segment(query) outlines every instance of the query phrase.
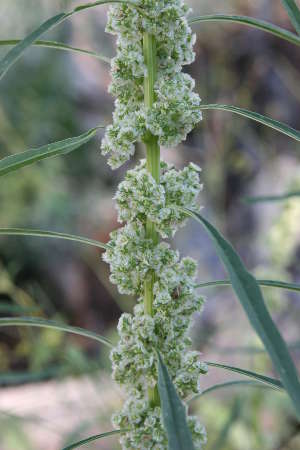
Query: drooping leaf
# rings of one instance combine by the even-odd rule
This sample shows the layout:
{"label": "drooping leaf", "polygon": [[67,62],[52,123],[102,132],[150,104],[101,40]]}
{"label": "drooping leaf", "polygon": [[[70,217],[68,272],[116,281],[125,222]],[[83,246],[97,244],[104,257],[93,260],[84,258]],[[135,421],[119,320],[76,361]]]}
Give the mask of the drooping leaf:
{"label": "drooping leaf", "polygon": [[265,305],[261,291],[257,282],[253,276],[248,272],[241,260],[229,242],[205,219],[200,214],[184,209],[183,210],[189,215],[197,220],[206,230],[214,243],[216,250],[226,269],[230,277],[231,282],[237,296],[246,313],[251,324],[264,344],[265,347],[271,358],[274,365],[280,376],[281,380],[293,403],[298,416],[300,419],[300,385],[297,371],[290,355],[286,344],[271,317]]}
{"label": "drooping leaf", "polygon": [[127,431],[128,430],[114,430],[112,431],[103,433],[91,436],[90,437],[69,445],[63,448],[62,450],[71,450],[82,446],[94,441],[107,437],[114,435],[123,433]]}
{"label": "drooping leaf", "polygon": [[295,197],[300,197],[300,191],[292,191],[294,192],[290,192],[279,195],[258,196],[256,197],[246,197],[242,200],[246,203],[253,204],[253,203],[270,202],[275,202],[287,200],[287,199]]}
{"label": "drooping leaf", "polygon": [[[223,355],[223,356],[227,354],[231,355],[236,354],[247,355],[262,354],[267,353],[265,347],[253,346],[219,346],[215,347],[214,345],[214,351],[215,351],[219,354]],[[287,344],[289,350],[292,351],[298,350],[300,347],[300,342],[298,339]]]}
{"label": "drooping leaf", "polygon": [[300,142],[300,131],[297,130],[285,124],[278,121],[252,111],[229,105],[215,104],[208,104],[206,105],[200,105],[200,110],[214,110],[227,111],[247,118],[260,123],[271,128],[296,140]]}
{"label": "drooping leaf", "polygon": [[104,344],[112,348],[113,344],[106,338],[102,336],[91,331],[87,330],[77,327],[70,326],[65,324],[58,323],[51,320],[42,319],[34,317],[13,317],[11,318],[0,318],[0,327],[21,326],[33,327],[46,328],[54,329],[60,331],[75,334],[89,338],[95,340]]}
{"label": "drooping leaf", "polygon": [[295,1],[296,0],[282,0],[282,2],[284,6],[287,11],[291,21],[295,28],[298,34],[300,35],[300,11]]}
{"label": "drooping leaf", "polygon": [[101,127],[99,126],[88,131],[76,137],[70,138],[43,146],[38,148],[26,150],[26,151],[11,155],[0,160],[0,177],[6,174],[44,159],[67,154],[75,150],[92,139]]}
{"label": "drooping leaf", "polygon": [[247,376],[247,377],[255,379],[257,381],[267,385],[275,389],[284,389],[284,387],[280,380],[275,379],[268,376],[262,375],[255,372],[244,369],[237,367],[222,364],[213,362],[206,362],[207,366],[223,369],[232,372]]}
{"label": "drooping leaf", "polygon": [[256,28],[262,31],[270,33],[278,37],[300,46],[300,38],[295,34],[271,23],[258,19],[246,16],[234,15],[216,14],[214,15],[208,15],[195,17],[190,19],[189,22],[192,25],[197,23],[214,22],[231,22]]}
{"label": "drooping leaf", "polygon": [[140,7],[139,6],[138,2],[134,0],[97,0],[99,1],[79,5],[75,8],[74,9],[71,13],[72,14],[97,6],[105,4],[114,3],[119,3],[133,6],[136,9],[143,13],[144,12],[142,8]]}
{"label": "drooping leaf", "polygon": [[185,409],[177,393],[160,354],[158,352],[158,387],[161,403],[163,421],[168,439],[168,450],[194,450],[194,447],[191,434],[187,424]]}
{"label": "drooping leaf", "polygon": [[202,397],[202,396],[220,389],[235,387],[240,386],[250,387],[271,388],[271,386],[264,384],[261,382],[249,380],[234,380],[226,382],[215,384],[205,389],[200,393],[195,395],[189,399],[188,399],[187,403],[189,404],[194,401],[197,400]]}
{"label": "drooping leaf", "polygon": [[26,49],[34,43],[39,37],[64,20],[66,15],[65,13],[62,13],[50,18],[46,21],[39,27],[35,31],[31,33],[24,39],[11,49],[7,54],[0,62],[0,80],[4,76],[11,66],[19,59]]}
{"label": "drooping leaf", "polygon": [[80,236],[70,234],[34,229],[12,228],[0,228],[0,235],[11,236],[27,236],[47,238],[51,238],[68,240],[105,249],[109,246],[99,241]]}
{"label": "drooping leaf", "polygon": [[[110,63],[110,58],[92,51],[71,46],[60,42],[45,40],[38,40],[33,43],[32,46],[48,48],[59,50],[72,52],[79,53],[85,55],[94,57],[100,60],[105,62]],[[14,46],[20,43],[22,39],[9,39],[5,40],[0,40],[0,46]]]}
{"label": "drooping leaf", "polygon": [[[300,290],[300,285],[296,283],[291,283],[274,280],[256,280],[259,285],[263,287],[270,287],[284,289],[299,292]],[[232,282],[228,279],[229,280],[215,280],[206,282],[202,282],[195,285],[195,288],[215,287],[218,286],[231,286]]]}
{"label": "drooping leaf", "polygon": [[243,375],[253,379],[256,381],[248,380],[234,380],[218,384],[211,386],[204,390],[200,393],[195,395],[186,402],[189,404],[193,401],[198,399],[204,395],[219,389],[240,385],[256,387],[271,388],[277,390],[283,390],[284,388],[282,384],[279,380],[263,375],[247,370],[237,367],[230,366],[216,363],[212,362],[206,362],[207,365],[212,367],[219,368]]}
{"label": "drooping leaf", "polygon": [[50,30],[75,14],[79,13],[81,11],[96,7],[102,5],[112,3],[123,3],[134,6],[138,9],[140,9],[133,0],[101,0],[96,2],[91,3],[87,3],[83,5],[79,5],[71,11],[59,14],[54,16],[47,20],[43,23],[36,29],[28,35],[9,51],[5,57],[0,61],[0,80],[7,72],[12,65],[16,63],[23,53],[43,35]]}

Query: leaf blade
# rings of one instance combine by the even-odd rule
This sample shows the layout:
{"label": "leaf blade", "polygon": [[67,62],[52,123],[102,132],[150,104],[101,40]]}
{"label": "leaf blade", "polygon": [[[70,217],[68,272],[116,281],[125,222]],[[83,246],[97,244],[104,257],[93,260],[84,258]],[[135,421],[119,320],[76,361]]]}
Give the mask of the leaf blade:
{"label": "leaf blade", "polygon": [[252,27],[271,34],[290,42],[296,45],[300,45],[300,38],[295,34],[278,26],[263,20],[258,19],[247,16],[234,15],[218,14],[213,15],[208,15],[195,17],[189,20],[189,24],[192,25],[197,23],[214,22],[230,22],[248,26]]}
{"label": "leaf blade", "polygon": [[187,403],[189,404],[194,401],[209,393],[213,392],[220,389],[233,387],[242,386],[256,387],[265,388],[270,388],[271,390],[271,386],[269,386],[257,381],[247,380],[231,380],[233,381],[229,381],[213,385],[203,390],[201,393],[197,394],[189,399],[188,399]]}
{"label": "leaf blade", "polygon": [[34,237],[63,239],[73,241],[84,244],[94,246],[100,248],[107,249],[108,245],[96,240],[91,239],[84,237],[65,233],[34,229],[14,228],[0,228],[0,235],[11,236],[30,236]]}
{"label": "leaf blade", "polygon": [[264,375],[259,374],[255,372],[244,369],[237,367],[222,364],[213,362],[205,362],[208,366],[225,370],[243,375],[253,379],[257,381],[258,382],[265,384],[275,389],[279,389],[280,390],[284,389],[284,387],[281,381],[277,379]]}
{"label": "leaf blade", "polygon": [[218,104],[208,104],[206,105],[200,105],[200,110],[217,110],[230,112],[247,118],[262,124],[271,128],[296,140],[296,141],[300,141],[300,131],[297,130],[283,123],[265,116],[261,114],[241,108],[230,105]]}
{"label": "leaf blade", "polygon": [[300,191],[293,191],[278,195],[269,195],[263,196],[247,197],[243,198],[243,202],[246,203],[251,204],[265,202],[274,202],[287,200],[287,199],[300,196]]}
{"label": "leaf blade", "polygon": [[7,72],[18,60],[27,49],[33,44],[43,35],[48,31],[60,24],[75,14],[79,13],[81,11],[105,4],[114,3],[121,3],[128,4],[141,10],[136,3],[132,0],[101,0],[96,2],[79,5],[70,12],[64,12],[54,16],[48,19],[32,32],[29,34],[7,53],[5,57],[0,61],[0,81]]}
{"label": "leaf blade", "polygon": [[158,388],[160,396],[163,420],[164,425],[168,438],[168,450],[194,450],[194,447],[191,434],[187,424],[185,408],[180,400],[169,375],[166,367],[159,352],[158,353]]}
{"label": "leaf blade", "polygon": [[66,15],[65,13],[61,13],[52,17],[44,22],[41,26],[28,35],[7,53],[5,57],[0,61],[0,80],[7,72],[12,65],[19,59],[26,49],[36,41],[39,37],[64,20]]}
{"label": "leaf blade", "polygon": [[130,5],[134,7],[140,11],[144,10],[139,6],[137,2],[133,0],[97,0],[99,1],[84,4],[76,6],[72,12],[72,14],[97,6],[105,4],[114,3],[118,3]]}
{"label": "leaf blade", "polygon": [[205,219],[199,214],[186,209],[182,209],[189,215],[198,221],[206,230],[212,239],[217,252],[225,267],[231,279],[232,285],[241,304],[245,311],[252,326],[264,344],[269,354],[272,361],[280,376],[281,380],[293,403],[298,417],[300,418],[300,385],[297,371],[288,350],[287,346],[280,333],[273,321],[265,305],[263,297],[259,287],[255,279],[247,270],[229,242]]}
{"label": "leaf blade", "polygon": [[91,436],[90,437],[77,442],[69,445],[63,448],[62,450],[72,450],[99,439],[126,432],[126,430],[114,430],[112,431],[103,433]]}
{"label": "leaf blade", "polygon": [[80,328],[58,323],[51,320],[40,319],[33,317],[11,317],[9,318],[0,318],[0,327],[19,326],[24,326],[44,328],[54,329],[60,331],[75,334],[95,340],[112,348],[113,344],[106,338],[91,331]]}
{"label": "leaf blade", "polygon": [[92,139],[100,128],[100,126],[89,130],[86,132],[74,138],[69,138],[36,148],[8,156],[0,160],[0,177],[9,173],[47,158],[58,156],[65,155],[75,150]]}
{"label": "leaf blade", "polygon": [[295,0],[281,0],[285,9],[286,9],[292,23],[298,34],[300,35],[300,12]]}
{"label": "leaf blade", "polygon": [[[258,280],[260,279],[256,280],[259,285],[263,287],[271,287],[289,290],[298,292],[299,290],[300,292],[300,285],[296,283],[291,283],[274,280]],[[197,288],[213,287],[220,286],[230,286],[232,285],[231,281],[228,279],[226,280],[216,280],[198,283],[193,287]]]}
{"label": "leaf blade", "polygon": [[[73,52],[82,54],[94,57],[100,60],[105,62],[110,63],[110,58],[92,51],[84,49],[71,46],[60,42],[45,40],[38,40],[30,45],[37,47],[41,47],[53,49],[57,50]],[[5,40],[0,40],[0,46],[13,46],[18,44],[23,40],[19,39],[7,39]]]}

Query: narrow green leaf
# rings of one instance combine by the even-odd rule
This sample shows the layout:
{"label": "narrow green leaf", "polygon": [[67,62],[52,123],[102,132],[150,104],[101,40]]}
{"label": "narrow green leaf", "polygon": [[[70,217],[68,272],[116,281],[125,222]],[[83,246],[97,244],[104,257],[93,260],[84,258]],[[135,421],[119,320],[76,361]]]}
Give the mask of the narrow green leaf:
{"label": "narrow green leaf", "polygon": [[13,236],[27,236],[47,238],[51,238],[68,240],[105,249],[109,246],[99,241],[83,237],[70,234],[34,229],[12,228],[0,228],[0,235]]}
{"label": "narrow green leaf", "polygon": [[265,32],[270,33],[278,37],[300,46],[300,38],[295,34],[291,32],[273,24],[268,22],[247,16],[233,15],[215,14],[217,15],[208,15],[192,18],[188,21],[192,25],[197,23],[214,22],[231,22],[256,28],[260,30]]}
{"label": "narrow green leaf", "polygon": [[35,318],[37,317],[13,317],[11,318],[0,318],[0,327],[17,326],[37,327],[55,329],[59,331],[67,332],[79,335],[95,340],[104,344],[112,348],[113,344],[109,340],[102,336],[95,333],[78,327],[74,327],[63,324],[58,323],[50,320]]}
{"label": "narrow green leaf", "polygon": [[[94,57],[105,62],[110,63],[110,58],[92,51],[71,46],[60,42],[45,40],[38,40],[33,43],[32,46],[48,48],[58,50],[74,52]],[[22,41],[19,39],[10,39],[8,40],[0,40],[0,46],[14,46],[20,43]]]}
{"label": "narrow green leaf", "polygon": [[79,136],[52,143],[38,148],[27,150],[23,152],[11,155],[0,160],[0,176],[1,176],[44,159],[57,156],[65,155],[75,150],[92,139],[96,134],[100,127],[96,127]]}
{"label": "narrow green leaf", "polygon": [[245,197],[243,200],[244,202],[249,204],[265,202],[274,202],[287,200],[287,199],[300,196],[300,191],[292,191],[294,192],[290,192],[279,195],[258,196],[256,197]]}
{"label": "narrow green leaf", "polygon": [[159,353],[158,354],[158,388],[161,401],[162,414],[164,426],[168,437],[168,450],[194,450],[194,447],[191,434],[187,424],[185,407],[183,405],[178,395],[169,375],[166,367]]}
{"label": "narrow green leaf", "polygon": [[138,10],[142,12],[144,12],[142,8],[140,7],[139,6],[137,1],[131,0],[100,0],[95,2],[79,5],[70,13],[72,14],[97,6],[105,4],[114,3],[121,3],[132,6]]}
{"label": "narrow green leaf", "polygon": [[95,435],[91,436],[90,437],[77,442],[69,445],[63,448],[62,450],[71,450],[80,447],[96,440],[114,435],[123,433],[127,431],[128,430],[116,430],[112,431]]}
{"label": "narrow green leaf", "polygon": [[41,25],[31,33],[28,35],[9,51],[5,57],[0,61],[0,80],[6,73],[13,64],[17,62],[17,61],[28,48],[32,45],[43,35],[50,30],[75,14],[81,11],[105,4],[116,3],[122,3],[134,6],[137,9],[141,10],[134,1],[124,0],[103,0],[95,2],[80,5],[73,9],[72,11],[59,14],[54,16],[47,20]]}
{"label": "narrow green leaf", "polygon": [[248,110],[233,106],[229,105],[215,104],[210,104],[206,105],[200,105],[200,110],[218,110],[231,112],[238,115],[248,118],[252,120],[260,123],[287,135],[295,140],[300,141],[300,131],[296,130],[289,126],[276,120],[272,119],[260,114]]}
{"label": "narrow green leaf", "polygon": [[250,387],[271,388],[271,386],[260,382],[249,380],[234,380],[230,381],[213,385],[203,390],[201,393],[197,394],[189,399],[188,399],[187,403],[189,404],[194,401],[198,399],[204,395],[215,391],[220,389],[234,387],[241,386]]}
{"label": "narrow green leaf", "polygon": [[40,27],[30,34],[9,51],[5,57],[0,61],[0,80],[9,69],[21,56],[24,51],[31,45],[42,35],[48,31],[56,25],[60,24],[64,20],[66,15],[65,13],[61,13],[49,19],[43,23]]}
{"label": "narrow green leaf", "polygon": [[[223,356],[227,354],[231,355],[234,354],[250,355],[257,354],[262,354],[266,353],[266,349],[263,347],[264,348],[253,346],[228,346],[222,347],[218,346],[213,348],[217,353],[223,355]],[[298,350],[300,347],[300,341],[296,340],[287,344],[289,350],[292,351]]]}
{"label": "narrow green leaf", "polygon": [[265,305],[263,297],[258,284],[254,277],[250,274],[244,266],[241,260],[229,242],[205,219],[200,214],[184,209],[186,213],[197,220],[206,230],[212,239],[217,252],[223,263],[230,277],[231,282],[238,298],[246,313],[251,324],[261,339],[272,360],[272,361],[280,376],[281,380],[293,403],[298,416],[300,419],[300,385],[296,368],[290,355],[287,346],[280,333],[273,321]]}
{"label": "narrow green leaf", "polygon": [[[263,287],[269,287],[278,288],[299,292],[300,290],[300,285],[295,283],[290,283],[274,280],[256,280],[259,285]],[[195,285],[195,288],[216,287],[217,286],[231,286],[231,283],[232,284],[230,280],[213,280],[215,281],[202,282]]]}
{"label": "narrow green leaf", "polygon": [[298,34],[300,35],[300,11],[295,1],[296,0],[282,0],[282,2],[284,6],[287,11],[291,21]]}
{"label": "narrow green leaf", "polygon": [[205,362],[208,366],[223,369],[232,372],[247,376],[247,377],[255,379],[256,381],[267,385],[275,389],[284,389],[284,387],[280,380],[256,373],[256,372],[251,371],[237,367],[221,364],[213,362]]}

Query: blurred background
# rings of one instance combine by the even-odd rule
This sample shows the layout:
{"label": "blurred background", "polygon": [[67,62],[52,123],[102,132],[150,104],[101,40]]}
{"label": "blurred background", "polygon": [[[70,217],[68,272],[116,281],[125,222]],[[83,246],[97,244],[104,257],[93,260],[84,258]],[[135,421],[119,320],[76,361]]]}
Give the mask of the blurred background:
{"label": "blurred background", "polygon": [[[232,242],[248,267],[257,277],[300,282],[300,199],[296,197],[279,202],[247,203],[246,197],[281,194],[300,189],[299,144],[272,130],[228,113],[206,111],[202,122],[178,149],[162,149],[163,158],[181,168],[191,160],[201,166],[204,188],[201,198],[204,213]],[[53,450],[90,435],[111,430],[110,414],[121,406],[125,393],[110,380],[110,364],[106,348],[90,340],[49,330],[5,328],[0,331],[0,450]],[[0,316],[26,315],[48,318],[99,332],[116,342],[116,323],[122,311],[131,311],[135,299],[120,296],[108,280],[108,267],[101,261],[101,251],[69,242],[32,238],[0,237]],[[0,157],[79,134],[96,125],[110,123],[114,101],[107,92],[110,80],[109,65],[91,57],[49,49],[30,48],[0,83]],[[47,229],[83,235],[106,242],[110,231],[119,226],[112,198],[127,169],[143,156],[143,147],[138,148],[134,160],[113,173],[100,153],[101,132],[98,137],[71,155],[42,162],[0,179],[0,227],[25,227]],[[256,111],[300,129],[300,48],[269,35],[240,25],[209,23],[195,26],[197,61],[186,69],[196,80],[196,88],[205,103],[226,103]],[[235,387],[206,394],[192,405],[192,411],[200,417],[208,432],[208,450],[295,450],[300,448],[300,430],[286,395],[268,390],[249,387]],[[269,359],[250,326],[241,307],[230,288],[203,288],[206,303],[203,313],[196,316],[191,330],[195,348],[201,351],[203,359],[237,366],[275,376]],[[53,14],[70,9],[82,2],[69,0],[0,0],[0,39],[22,38]],[[115,53],[114,37],[105,33],[106,6],[78,14],[44,37],[94,51],[110,57]],[[288,17],[279,0],[188,0],[196,15],[210,13],[232,13],[248,15],[267,20],[292,30]],[[300,369],[300,297],[287,291],[264,288],[265,299]],[[176,235],[173,245],[199,261],[199,281],[222,279],[226,276],[210,241],[200,226],[191,222]],[[239,378],[212,367],[202,381],[203,389],[222,381]],[[91,444],[90,449],[118,450],[117,438],[112,437]],[[9,49],[1,47],[0,57],[4,56]]]}

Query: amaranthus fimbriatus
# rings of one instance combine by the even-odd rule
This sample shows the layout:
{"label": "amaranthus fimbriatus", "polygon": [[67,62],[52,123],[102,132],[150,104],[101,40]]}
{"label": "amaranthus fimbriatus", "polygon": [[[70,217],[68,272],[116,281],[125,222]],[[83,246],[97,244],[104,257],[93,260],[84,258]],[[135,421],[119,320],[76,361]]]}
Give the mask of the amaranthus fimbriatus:
{"label": "amaranthus fimbriatus", "polygon": [[[191,63],[194,59],[193,47],[195,40],[187,21],[189,10],[182,0],[138,0],[138,10],[131,4],[118,4],[110,7],[107,27],[107,31],[117,36],[117,55],[112,61],[112,81],[110,87],[111,94],[116,97],[113,124],[108,127],[102,143],[102,153],[110,155],[109,163],[113,169],[119,167],[134,154],[136,141],[142,141],[146,148],[146,160],[142,160],[134,170],[128,171],[115,196],[120,222],[127,222],[125,226],[111,233],[110,246],[103,258],[110,265],[112,282],[117,285],[120,293],[135,295],[138,299],[133,314],[122,314],[118,326],[119,344],[111,353],[114,380],[126,387],[128,397],[121,412],[113,416],[114,427],[130,430],[121,436],[121,444],[123,449],[167,449],[167,437],[162,424],[160,402],[157,387],[157,367],[156,348],[160,351],[180,397],[184,400],[192,393],[200,392],[199,379],[201,374],[206,372],[206,366],[200,361],[198,352],[189,350],[191,343],[188,333],[192,313],[200,310],[203,302],[194,289],[197,266],[195,261],[190,258],[179,258],[178,252],[171,249],[168,243],[160,240],[173,236],[177,229],[184,224],[185,218],[179,207],[197,209],[197,197],[202,188],[199,178],[200,168],[192,163],[180,171],[160,160],[160,146],[174,146],[181,142],[201,119],[199,96],[194,91],[194,81],[188,74],[182,73],[182,66]],[[195,448],[201,449],[206,440],[205,430],[195,417],[189,416],[187,420],[193,436]]]}

